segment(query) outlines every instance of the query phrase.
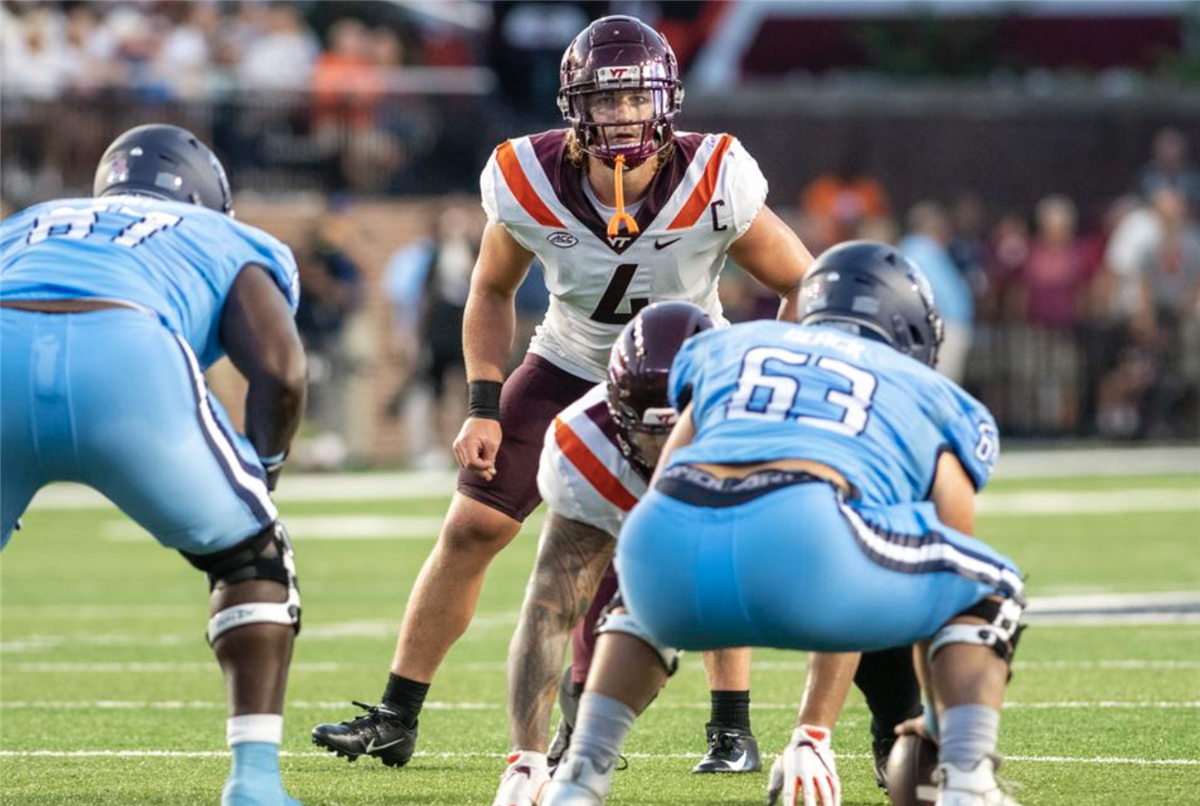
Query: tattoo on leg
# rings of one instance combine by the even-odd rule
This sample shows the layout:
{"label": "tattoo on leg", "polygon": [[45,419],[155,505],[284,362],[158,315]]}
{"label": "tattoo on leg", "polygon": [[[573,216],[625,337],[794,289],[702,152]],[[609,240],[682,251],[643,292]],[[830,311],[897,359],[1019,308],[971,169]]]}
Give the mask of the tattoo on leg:
{"label": "tattoo on leg", "polygon": [[545,527],[535,567],[527,589],[518,627],[510,644],[508,668],[510,714],[514,745],[523,749],[545,750],[554,697],[571,631],[586,613],[596,589],[613,554],[614,540],[608,533],[551,513]]}

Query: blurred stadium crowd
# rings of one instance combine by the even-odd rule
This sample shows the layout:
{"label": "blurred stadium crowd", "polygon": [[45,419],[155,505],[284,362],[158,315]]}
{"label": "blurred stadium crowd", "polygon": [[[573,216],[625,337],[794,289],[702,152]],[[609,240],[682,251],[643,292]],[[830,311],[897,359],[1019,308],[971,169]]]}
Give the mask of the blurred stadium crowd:
{"label": "blurred stadium crowd", "polygon": [[[209,137],[230,170],[235,190],[252,190],[272,200],[305,200],[290,243],[301,262],[304,297],[298,319],[313,358],[309,461],[330,468],[357,459],[442,467],[465,408],[461,347],[462,314],[483,220],[471,195],[488,149],[503,138],[553,126],[558,59],[566,42],[591,19],[611,11],[636,13],[666,32],[686,68],[733,3],[629,3],[141,2],[137,3],[5,2],[0,6],[3,71],[3,214],[42,199],[88,191],[91,167],[112,133],[144,120],[175,121]],[[1019,207],[992,197],[986,187],[929,186],[915,202],[898,193],[847,148],[845,157],[796,183],[772,182],[771,205],[784,212],[814,254],[840,240],[861,236],[896,243],[929,272],[949,328],[943,368],[988,404],[1010,436],[1193,439],[1200,437],[1200,178],[1192,155],[1199,133],[1184,123],[1163,126],[1143,142],[1144,163],[1132,183],[1113,182],[1103,203],[1077,197],[1050,177],[1040,199]],[[380,428],[404,431],[387,456],[345,436],[358,408],[348,403],[352,379],[374,365],[371,415]],[[360,208],[380,198],[403,204],[419,224],[398,241],[362,235]],[[722,284],[727,313],[733,321],[774,315],[774,302],[737,271]],[[545,307],[546,294],[536,265],[519,296],[519,356]],[[355,320],[383,317],[387,323],[354,337]],[[759,121],[733,130],[751,146]]]}

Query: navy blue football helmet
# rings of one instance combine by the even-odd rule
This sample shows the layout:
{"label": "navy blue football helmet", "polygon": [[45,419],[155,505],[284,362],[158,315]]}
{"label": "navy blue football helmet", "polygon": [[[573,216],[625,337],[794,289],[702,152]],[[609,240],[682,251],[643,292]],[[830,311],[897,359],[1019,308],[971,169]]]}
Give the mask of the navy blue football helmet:
{"label": "navy blue football helmet", "polygon": [[938,349],[943,337],[943,322],[937,310],[929,281],[919,268],[894,247],[881,242],[852,241],[835,246],[822,253],[806,274],[801,287],[800,324],[834,326],[873,340],[885,342],[899,351],[932,367],[936,364]]}
{"label": "navy blue football helmet", "polygon": [[232,196],[224,168],[213,152],[191,132],[180,127],[164,124],[146,124],[126,131],[110,144],[101,159],[94,180],[93,195],[98,197],[128,193],[203,206],[232,216]]}

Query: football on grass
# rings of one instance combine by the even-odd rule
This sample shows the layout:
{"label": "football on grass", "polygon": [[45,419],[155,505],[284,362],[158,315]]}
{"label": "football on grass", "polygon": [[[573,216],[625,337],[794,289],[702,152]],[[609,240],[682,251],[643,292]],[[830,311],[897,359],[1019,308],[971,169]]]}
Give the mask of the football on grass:
{"label": "football on grass", "polygon": [[930,740],[915,734],[905,734],[898,739],[892,749],[888,760],[886,773],[888,794],[894,806],[934,806],[937,796],[937,786],[932,780],[938,761],[938,745]]}

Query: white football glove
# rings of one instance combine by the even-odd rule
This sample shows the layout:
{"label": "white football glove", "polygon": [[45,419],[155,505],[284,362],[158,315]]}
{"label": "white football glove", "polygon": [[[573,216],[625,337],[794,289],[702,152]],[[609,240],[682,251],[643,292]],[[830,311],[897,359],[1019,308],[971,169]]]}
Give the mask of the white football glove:
{"label": "white football glove", "polygon": [[841,786],[831,745],[831,729],[817,726],[803,725],[795,730],[788,745],[775,761],[770,774],[766,803],[771,806],[782,798],[781,806],[841,806]]}

